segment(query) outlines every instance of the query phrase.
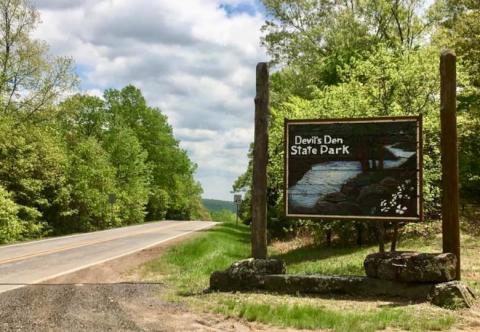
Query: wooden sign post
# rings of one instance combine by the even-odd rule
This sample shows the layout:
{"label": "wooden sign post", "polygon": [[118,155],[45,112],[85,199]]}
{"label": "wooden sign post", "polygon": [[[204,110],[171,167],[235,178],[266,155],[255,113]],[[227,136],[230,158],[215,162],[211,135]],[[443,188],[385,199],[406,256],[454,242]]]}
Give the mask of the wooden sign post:
{"label": "wooden sign post", "polygon": [[451,50],[442,52],[440,64],[441,82],[441,149],[442,171],[442,222],[443,252],[447,252],[455,254],[457,258],[457,280],[460,280],[460,241],[459,218],[459,178],[458,155],[456,120],[456,56]]}
{"label": "wooden sign post", "polygon": [[267,63],[259,63],[256,68],[256,86],[255,109],[255,129],[254,140],[253,163],[252,200],[252,220],[251,231],[252,257],[256,259],[266,259],[267,255],[267,175],[268,149],[268,133],[269,111],[269,73]]}
{"label": "wooden sign post", "polygon": [[235,194],[234,197],[234,203],[236,207],[236,225],[238,226],[239,213],[241,202],[242,204],[242,195],[240,194]]}

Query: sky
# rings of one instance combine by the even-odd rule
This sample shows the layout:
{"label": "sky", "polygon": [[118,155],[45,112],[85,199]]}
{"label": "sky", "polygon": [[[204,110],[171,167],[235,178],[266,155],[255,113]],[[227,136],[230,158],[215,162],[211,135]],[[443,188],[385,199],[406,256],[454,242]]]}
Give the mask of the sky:
{"label": "sky", "polygon": [[101,96],[105,89],[123,87],[131,83],[141,89],[150,106],[158,107],[167,116],[182,147],[188,152],[190,159],[198,165],[196,179],[200,181],[204,190],[203,197],[230,200],[234,197],[231,193],[233,181],[245,171],[248,162],[247,155],[249,146],[253,139],[253,127],[255,84],[255,67],[258,62],[269,60],[260,45],[261,27],[265,20],[259,0],[33,0],[34,5],[39,9],[42,21],[35,33],[35,37],[48,42],[52,55],[72,57],[76,63],[76,70],[81,80],[80,90],[85,93]]}

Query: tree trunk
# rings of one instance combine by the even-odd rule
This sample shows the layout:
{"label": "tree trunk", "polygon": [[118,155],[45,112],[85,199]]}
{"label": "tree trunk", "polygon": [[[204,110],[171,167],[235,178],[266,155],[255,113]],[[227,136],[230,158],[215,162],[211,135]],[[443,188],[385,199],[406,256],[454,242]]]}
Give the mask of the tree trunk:
{"label": "tree trunk", "polygon": [[331,246],[332,238],[332,230],[330,229],[329,228],[326,232],[326,243],[329,248]]}
{"label": "tree trunk", "polygon": [[360,223],[355,223],[355,226],[357,234],[357,241],[356,241],[358,246],[362,246],[363,242],[362,235],[363,225]]}

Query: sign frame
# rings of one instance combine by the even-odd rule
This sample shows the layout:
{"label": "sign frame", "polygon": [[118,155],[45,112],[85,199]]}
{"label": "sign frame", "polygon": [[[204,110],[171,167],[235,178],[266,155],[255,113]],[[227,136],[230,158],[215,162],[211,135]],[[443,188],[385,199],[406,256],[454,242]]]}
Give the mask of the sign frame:
{"label": "sign frame", "polygon": [[241,204],[242,200],[242,195],[240,194],[235,194],[234,197],[234,203],[238,205]]}
{"label": "sign frame", "polygon": [[[390,221],[397,222],[424,222],[424,206],[423,183],[423,115],[416,116],[394,116],[372,117],[336,118],[314,119],[292,119],[284,118],[284,187],[283,185],[284,217],[291,219],[335,220],[356,221],[382,221],[386,222]],[[417,143],[417,197],[418,217],[371,216],[337,215],[319,215],[297,214],[288,214],[288,149],[289,145],[288,128],[290,124],[331,124],[354,123],[381,123],[404,122],[413,122],[414,120],[417,125]]]}

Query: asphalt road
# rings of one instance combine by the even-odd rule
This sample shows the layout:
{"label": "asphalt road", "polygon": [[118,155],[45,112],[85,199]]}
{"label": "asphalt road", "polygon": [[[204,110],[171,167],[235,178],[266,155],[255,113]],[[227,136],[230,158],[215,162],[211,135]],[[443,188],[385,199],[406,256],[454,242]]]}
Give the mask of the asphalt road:
{"label": "asphalt road", "polygon": [[216,224],[212,222],[186,221],[162,221],[160,222],[150,223],[103,231],[48,239],[5,246],[0,246],[0,293],[31,284],[35,284],[97,264],[142,250],[190,233],[212,227]]}

